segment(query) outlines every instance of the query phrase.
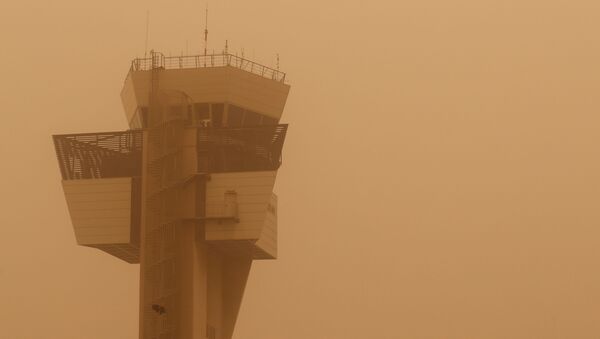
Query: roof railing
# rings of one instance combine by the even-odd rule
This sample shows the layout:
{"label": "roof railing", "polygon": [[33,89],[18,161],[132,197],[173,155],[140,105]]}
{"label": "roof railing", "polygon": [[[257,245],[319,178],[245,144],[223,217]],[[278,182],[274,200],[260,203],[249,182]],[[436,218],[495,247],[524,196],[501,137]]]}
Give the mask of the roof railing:
{"label": "roof railing", "polygon": [[[280,71],[254,62],[236,55],[228,54],[195,55],[185,56],[165,56],[161,53],[155,53],[155,63],[159,68],[168,69],[185,69],[204,68],[223,67],[228,66],[238,68],[257,75],[283,83],[285,82],[286,73]],[[152,57],[146,58],[137,58],[132,61],[130,71],[146,71],[152,69]]]}

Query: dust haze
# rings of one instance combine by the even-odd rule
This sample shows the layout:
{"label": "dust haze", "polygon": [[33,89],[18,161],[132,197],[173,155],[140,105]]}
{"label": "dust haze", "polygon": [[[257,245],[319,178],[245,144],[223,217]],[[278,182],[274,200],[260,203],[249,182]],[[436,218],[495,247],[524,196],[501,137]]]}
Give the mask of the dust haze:
{"label": "dust haze", "polygon": [[[292,87],[282,122],[291,124],[275,189],[279,197],[279,260],[253,264],[234,339],[492,338],[600,338],[600,229],[600,126],[598,93],[600,74],[600,3],[589,0],[444,0],[372,1],[210,0],[209,5],[209,50],[222,50],[227,38],[232,52],[274,67],[277,54]],[[53,134],[127,129],[119,95],[131,59],[144,55],[146,9],[150,11],[149,47],[171,56],[202,51],[205,1],[21,1],[7,0],[0,4],[1,81],[0,166],[1,209],[0,246],[0,286],[2,339],[75,339],[138,338],[138,266],[122,263],[99,251],[76,246],[62,190],[51,138]]]}

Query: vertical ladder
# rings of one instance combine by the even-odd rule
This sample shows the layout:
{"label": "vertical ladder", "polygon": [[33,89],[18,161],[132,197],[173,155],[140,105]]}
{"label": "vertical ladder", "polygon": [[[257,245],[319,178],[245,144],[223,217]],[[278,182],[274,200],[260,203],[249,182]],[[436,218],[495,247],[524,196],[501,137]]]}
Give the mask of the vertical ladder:
{"label": "vertical ladder", "polygon": [[183,119],[166,120],[169,115],[161,108],[160,93],[160,72],[163,68],[162,61],[163,55],[151,51],[152,62],[147,135],[148,139],[146,153],[147,157],[146,168],[146,218],[143,243],[144,253],[141,264],[144,289],[142,293],[143,339],[176,339],[178,331],[178,288],[176,279],[177,261],[176,233],[180,219],[179,207],[180,191],[175,183],[181,180],[181,152],[183,129]]}

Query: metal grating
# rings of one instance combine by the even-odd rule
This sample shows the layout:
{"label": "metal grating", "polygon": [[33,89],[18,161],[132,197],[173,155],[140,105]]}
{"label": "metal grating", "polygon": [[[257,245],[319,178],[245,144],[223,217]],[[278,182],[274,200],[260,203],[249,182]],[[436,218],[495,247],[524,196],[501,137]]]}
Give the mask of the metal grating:
{"label": "metal grating", "polygon": [[239,128],[198,128],[198,171],[209,173],[247,171],[277,170],[281,164],[281,154],[288,124],[282,124],[273,126],[262,126]]}
{"label": "metal grating", "polygon": [[84,245],[87,247],[96,248],[121,259],[128,263],[134,264],[139,263],[139,248],[132,244],[99,244],[95,245]]}
{"label": "metal grating", "polygon": [[54,135],[53,139],[63,180],[82,179],[91,179],[121,177],[136,177],[141,176],[141,158],[143,143],[143,136],[142,131],[126,131],[122,132],[89,133],[81,134]]}

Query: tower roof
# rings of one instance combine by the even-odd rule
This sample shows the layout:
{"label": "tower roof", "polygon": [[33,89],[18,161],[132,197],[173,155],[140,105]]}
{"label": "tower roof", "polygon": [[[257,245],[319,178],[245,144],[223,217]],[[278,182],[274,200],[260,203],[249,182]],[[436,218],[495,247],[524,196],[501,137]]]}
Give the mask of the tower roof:
{"label": "tower roof", "polygon": [[176,91],[185,95],[191,103],[216,103],[236,106],[245,110],[279,121],[286,102],[290,87],[285,81],[286,77],[283,72],[228,53],[207,55],[175,56],[167,57],[160,53],[153,52],[151,58],[138,58],[133,60],[121,94],[127,120],[133,128],[137,128],[136,122],[141,110],[149,106],[149,96],[154,79],[160,85],[157,92],[165,93],[169,91]]}
{"label": "tower roof", "polygon": [[[154,62],[154,67],[161,68],[166,70],[175,69],[187,69],[202,68],[225,67],[227,66],[237,68],[262,77],[283,83],[285,83],[286,74],[276,69],[271,68],[239,56],[227,53],[220,54],[200,55],[176,56],[166,56],[161,53],[154,53],[156,56]],[[130,72],[151,70],[153,67],[153,62],[151,57],[147,58],[137,58],[132,61],[131,65]]]}

